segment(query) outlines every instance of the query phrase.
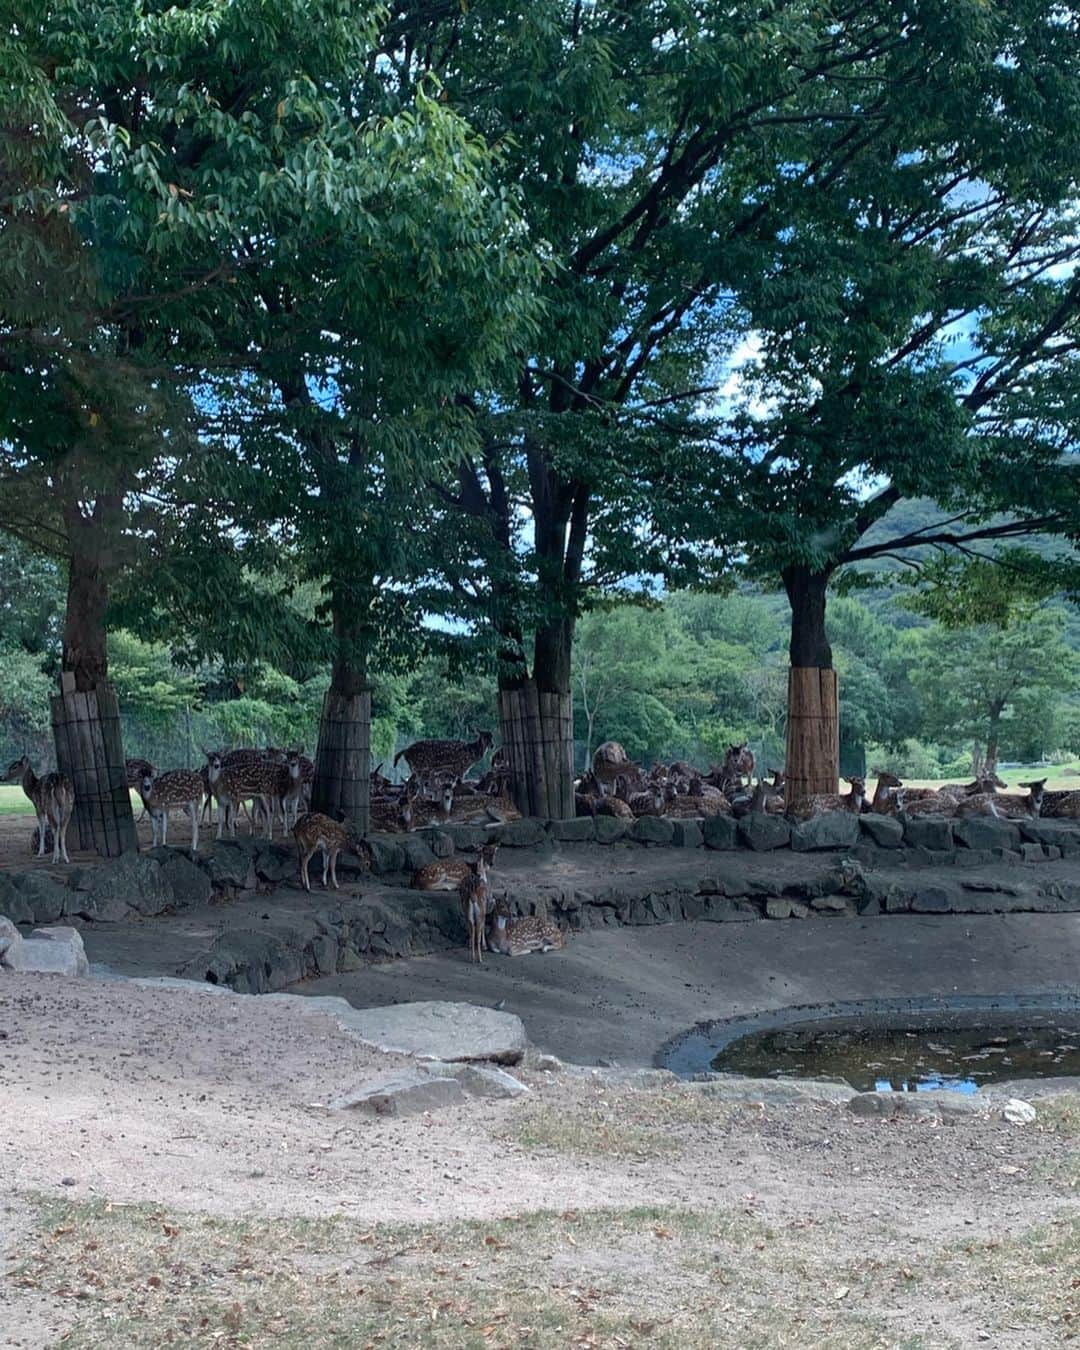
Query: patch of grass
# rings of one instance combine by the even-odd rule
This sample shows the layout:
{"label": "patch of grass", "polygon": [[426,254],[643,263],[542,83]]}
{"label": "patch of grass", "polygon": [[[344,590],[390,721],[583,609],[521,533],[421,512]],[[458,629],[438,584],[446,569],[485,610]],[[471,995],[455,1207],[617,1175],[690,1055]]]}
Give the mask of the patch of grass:
{"label": "patch of grass", "polygon": [[1070,1093],[1038,1099],[1036,1106],[1038,1123],[1041,1128],[1066,1137],[1080,1138],[1080,1093]]}
{"label": "patch of grass", "polygon": [[0,784],[0,815],[27,815],[33,818],[33,809],[19,784]]}
{"label": "patch of grass", "polygon": [[919,1350],[919,1337],[897,1336],[870,1314],[857,1295],[815,1282],[808,1287],[789,1259],[806,1235],[780,1237],[741,1210],[688,1210],[660,1207],[594,1212],[530,1213],[496,1222],[364,1229],[348,1219],[227,1221],[152,1208],[99,1205],[43,1205],[40,1241],[15,1278],[73,1306],[76,1321],[64,1345],[82,1350],[111,1346],[149,1350],[179,1343],[233,1350],[362,1350],[367,1347],[558,1350],[649,1346],[662,1350],[772,1350],[798,1343],[833,1350]]}
{"label": "patch of grass", "polygon": [[599,1092],[590,1100],[575,1100],[571,1105],[530,1104],[516,1114],[507,1136],[526,1149],[537,1148],[582,1155],[653,1158],[678,1154],[685,1144],[684,1132],[713,1125],[726,1126],[741,1108],[696,1093],[683,1091],[657,1092]]}

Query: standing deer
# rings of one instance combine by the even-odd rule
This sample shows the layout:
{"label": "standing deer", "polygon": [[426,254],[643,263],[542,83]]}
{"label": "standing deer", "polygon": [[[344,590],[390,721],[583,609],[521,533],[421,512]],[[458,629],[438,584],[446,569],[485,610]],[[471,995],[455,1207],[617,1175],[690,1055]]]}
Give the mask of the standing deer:
{"label": "standing deer", "polygon": [[152,825],[152,846],[157,847],[159,830],[161,845],[167,844],[168,813],[172,809],[184,809],[190,814],[192,831],[191,852],[193,857],[197,854],[199,821],[203,800],[203,781],[199,772],[191,770],[176,770],[156,777],[149,773],[144,774],[138,790]]}
{"label": "standing deer", "polygon": [[19,780],[25,794],[32,804],[37,818],[39,843],[37,857],[44,857],[46,828],[51,828],[53,839],[53,863],[70,862],[66,845],[67,829],[74,809],[75,795],[72,783],[64,774],[54,772],[48,773],[39,778],[35,775],[28,756],[24,755],[9,766],[5,775],[7,781]]}
{"label": "standing deer", "polygon": [[322,852],[323,866],[323,886],[328,889],[328,876],[334,889],[340,889],[336,874],[336,861],[341,850],[353,849],[369,869],[371,864],[371,849],[365,841],[357,836],[355,830],[348,824],[336,821],[321,813],[310,812],[301,816],[294,826],[293,833],[297,846],[301,881],[306,892],[311,890],[308,870],[311,857],[317,850]]}
{"label": "standing deer", "polygon": [[459,901],[468,928],[470,957],[477,963],[482,963],[482,950],[486,949],[486,923],[490,900],[484,855],[481,854],[477,861],[471,864],[468,875],[461,881],[459,888]]}
{"label": "standing deer", "polygon": [[400,759],[404,758],[412,774],[418,777],[441,777],[454,781],[465,776],[469,768],[483,757],[494,741],[493,733],[482,729],[474,742],[455,740],[421,740],[398,752],[392,761],[395,768]]}

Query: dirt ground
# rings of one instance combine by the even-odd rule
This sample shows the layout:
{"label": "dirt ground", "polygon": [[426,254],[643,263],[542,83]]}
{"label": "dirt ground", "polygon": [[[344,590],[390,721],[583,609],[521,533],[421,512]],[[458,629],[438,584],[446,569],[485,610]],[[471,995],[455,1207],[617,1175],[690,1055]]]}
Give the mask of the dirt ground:
{"label": "dirt ground", "polygon": [[519,1071],[531,1094],[398,1121],[328,1111],[332,1096],[402,1063],[364,1048],[302,1003],[53,977],[5,976],[0,994],[0,1347],[158,1347],[171,1343],[234,1347],[459,1346],[1016,1347],[1067,1345],[1080,1331],[1080,1098],[1041,1104],[1034,1126],[991,1121],[860,1120],[838,1105],[731,1106],[668,1089],[622,1087],[584,1073]]}

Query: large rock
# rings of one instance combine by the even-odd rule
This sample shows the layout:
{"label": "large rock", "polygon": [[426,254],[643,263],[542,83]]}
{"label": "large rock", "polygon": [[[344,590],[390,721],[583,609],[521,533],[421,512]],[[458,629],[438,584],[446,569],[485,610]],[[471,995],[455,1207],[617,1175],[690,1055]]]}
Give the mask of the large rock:
{"label": "large rock", "polygon": [[912,847],[920,847],[933,852],[949,851],[953,846],[952,829],[952,820],[946,818],[900,815],[904,831],[905,843]]}
{"label": "large rock", "polygon": [[175,896],[171,882],[156,859],[135,853],[127,853],[104,862],[92,870],[86,889],[77,893],[77,907],[72,910],[88,920],[103,922],[122,921],[132,910],[147,917],[157,915],[173,904]]}
{"label": "large rock", "polygon": [[571,819],[559,820],[549,820],[548,825],[548,833],[553,839],[565,842],[589,842],[596,839],[596,822],[592,816],[584,816]]}
{"label": "large rock", "polygon": [[15,923],[50,923],[70,912],[73,896],[69,889],[44,872],[0,874],[0,912],[5,914]]}
{"label": "large rock", "polygon": [[860,835],[859,817],[850,811],[829,811],[813,817],[792,828],[790,838],[791,848],[796,851],[808,851],[826,849],[849,848],[858,843]]}
{"label": "large rock", "polygon": [[648,845],[671,845],[674,831],[672,821],[656,816],[642,816],[634,821],[629,831],[629,836],[636,842]]}
{"label": "large rock", "polygon": [[400,841],[403,836],[390,836],[379,834],[371,834],[364,838],[371,852],[371,871],[377,875],[390,875],[403,871],[405,867],[405,856]]}
{"label": "large rock", "polygon": [[254,889],[257,883],[255,859],[258,846],[244,839],[215,841],[211,844],[204,863],[214,886],[230,886],[242,890]]}
{"label": "large rock", "polygon": [[898,848],[902,845],[904,832],[903,825],[896,817],[870,812],[858,817],[860,829],[879,848]]}
{"label": "large rock", "polygon": [[782,817],[757,812],[753,812],[738,821],[738,837],[743,844],[756,851],[769,851],[788,846],[791,836],[791,827],[788,821]]}
{"label": "large rock", "polygon": [[297,982],[307,974],[303,953],[294,943],[283,939],[270,931],[234,930],[218,936],[205,954],[190,961],[182,972],[186,978],[204,980],[212,984],[225,985],[241,993],[267,993]]}
{"label": "large rock", "polygon": [[510,1064],[520,1061],[526,1048],[525,1028],[520,1018],[513,1014],[465,1003],[434,1001],[401,1004],[389,1007],[350,1010],[342,1019],[349,1031],[360,1039],[385,1052],[414,1054],[426,1058],[450,1061],[491,1061]]}
{"label": "large rock", "polygon": [[469,1096],[490,1099],[512,1099],[529,1094],[529,1087],[503,1069],[490,1065],[465,1063],[461,1064],[449,1064],[439,1069],[438,1074],[453,1077]]}
{"label": "large rock", "polygon": [[458,852],[465,852],[479,849],[483,844],[489,842],[492,837],[492,830],[482,825],[462,823],[450,823],[442,827],[442,833],[449,837],[452,842],[454,849]]}
{"label": "large rock", "polygon": [[497,827],[493,832],[494,839],[501,845],[509,847],[531,847],[545,842],[548,838],[544,822],[537,818],[527,817],[519,820],[507,822]]}
{"label": "large rock", "polygon": [[1073,823],[1051,819],[1025,819],[1017,822],[1020,833],[1025,840],[1060,847],[1065,855],[1080,849],[1080,825]]}
{"label": "large rock", "polygon": [[209,875],[186,855],[178,851],[173,851],[171,856],[161,864],[162,877],[172,889],[174,909],[188,908],[209,903],[212,893],[212,885]]}
{"label": "large rock", "polygon": [[411,873],[435,862],[436,858],[434,853],[426,841],[416,833],[408,833],[401,836],[399,844],[403,858],[403,870]]}
{"label": "large rock", "polygon": [[89,966],[81,934],[72,927],[46,927],[33,930],[29,938],[23,940],[19,947],[9,949],[7,963],[11,969],[21,972],[45,973],[77,976],[89,974]]}
{"label": "large rock", "polygon": [[1003,848],[1018,849],[1020,845],[1020,831],[1016,826],[1006,821],[989,816],[975,816],[955,819],[952,828],[953,839],[956,843],[968,849],[988,849]]}
{"label": "large rock", "polygon": [[465,1104],[467,1099],[462,1085],[453,1077],[427,1075],[421,1069],[368,1083],[359,1089],[339,1096],[329,1101],[330,1108],[336,1110],[360,1110],[374,1115],[395,1116],[408,1116]]}
{"label": "large rock", "polygon": [[18,957],[24,940],[13,922],[7,917],[0,915],[0,967],[6,967],[17,968]]}
{"label": "large rock", "polygon": [[733,817],[726,815],[718,815],[704,819],[702,830],[705,846],[714,850],[734,850],[738,843],[738,827]]}
{"label": "large rock", "polygon": [[298,876],[298,858],[295,846],[287,843],[265,841],[259,849],[255,858],[255,868],[258,879],[268,883],[277,884],[296,880]]}
{"label": "large rock", "polygon": [[701,824],[697,819],[676,819],[671,822],[673,831],[672,842],[673,846],[684,848],[696,848],[701,847],[704,841]]}
{"label": "large rock", "polygon": [[596,837],[598,842],[602,844],[609,844],[614,843],[626,837],[627,829],[627,822],[620,818],[608,816],[597,816],[595,822]]}

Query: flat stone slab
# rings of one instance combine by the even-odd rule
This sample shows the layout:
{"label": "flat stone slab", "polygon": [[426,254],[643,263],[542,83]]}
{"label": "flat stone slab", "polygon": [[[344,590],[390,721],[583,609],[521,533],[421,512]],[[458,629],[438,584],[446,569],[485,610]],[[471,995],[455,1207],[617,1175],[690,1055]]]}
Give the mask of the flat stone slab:
{"label": "flat stone slab", "polygon": [[690,1094],[732,1102],[762,1102],[770,1104],[786,1104],[803,1102],[848,1103],[858,1095],[848,1083],[828,1080],[767,1079],[726,1074],[702,1081],[691,1081],[681,1084],[679,1090]]}
{"label": "flat stone slab", "polygon": [[418,1071],[381,1079],[332,1099],[329,1105],[331,1110],[360,1110],[374,1115],[391,1116],[408,1116],[463,1105],[467,1100],[464,1090],[455,1078],[431,1076]]}
{"label": "flat stone slab", "polygon": [[80,976],[89,974],[89,963],[85,952],[81,934],[75,928],[61,926],[36,929],[18,945],[10,945],[4,957],[4,964],[13,970],[23,973],[41,973]]}
{"label": "flat stone slab", "polygon": [[412,1054],[423,1058],[453,1062],[486,1061],[507,1064],[519,1063],[525,1052],[527,1043],[524,1023],[514,1014],[466,1003],[433,1001],[400,1004],[381,1008],[351,1009],[339,1019],[350,1032],[363,1041],[384,1052]]}

